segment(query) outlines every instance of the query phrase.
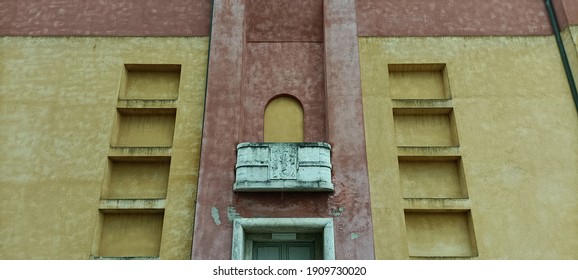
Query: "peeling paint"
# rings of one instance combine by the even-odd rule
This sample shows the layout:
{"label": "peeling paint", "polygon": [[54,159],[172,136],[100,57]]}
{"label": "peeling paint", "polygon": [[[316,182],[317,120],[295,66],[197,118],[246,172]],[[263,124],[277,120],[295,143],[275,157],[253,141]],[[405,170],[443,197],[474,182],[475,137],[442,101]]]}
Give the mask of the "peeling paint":
{"label": "peeling paint", "polygon": [[360,237],[357,233],[351,233],[350,238],[352,240],[354,240]]}
{"label": "peeling paint", "polygon": [[237,212],[235,207],[229,206],[227,209],[227,217],[229,221],[230,222],[231,222],[237,218],[241,217]]}
{"label": "peeling paint", "polygon": [[341,216],[341,215],[345,210],[345,208],[341,206],[338,208],[333,208],[333,206],[330,210],[330,215],[335,216],[333,217],[337,217]]}
{"label": "peeling paint", "polygon": [[216,225],[220,225],[221,223],[219,215],[218,210],[216,207],[212,207],[211,210],[211,215]]}

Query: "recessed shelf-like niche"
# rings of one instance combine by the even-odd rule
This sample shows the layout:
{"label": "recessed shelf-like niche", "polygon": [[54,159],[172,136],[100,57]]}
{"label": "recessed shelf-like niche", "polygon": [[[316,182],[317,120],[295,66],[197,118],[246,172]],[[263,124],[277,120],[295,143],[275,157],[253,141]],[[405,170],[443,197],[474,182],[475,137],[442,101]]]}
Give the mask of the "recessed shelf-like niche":
{"label": "recessed shelf-like niche", "polygon": [[388,66],[389,74],[389,86],[392,99],[447,99],[451,98],[448,82],[445,64],[391,64]]}
{"label": "recessed shelf-like niche", "polygon": [[405,210],[405,219],[410,257],[473,257],[477,256],[477,249],[471,215],[469,210],[445,211],[409,210]]}
{"label": "recessed shelf-like niche", "polygon": [[404,198],[467,198],[467,190],[463,173],[463,169],[460,157],[399,157],[399,167],[400,181]]}
{"label": "recessed shelf-like niche", "polygon": [[109,180],[105,183],[102,194],[102,199],[158,199],[166,197],[169,176],[170,162],[170,157],[131,157],[127,158],[109,158]]}
{"label": "recessed shelf-like niche", "polygon": [[452,108],[433,108],[429,109],[394,109],[394,121],[396,136],[396,141],[398,146],[443,146],[447,147],[452,146],[459,146],[456,128],[455,127],[455,121]]}
{"label": "recessed shelf-like niche", "polygon": [[142,109],[144,108],[132,109],[118,108],[117,121],[116,129],[113,136],[112,147],[168,147],[172,146],[175,123],[176,109],[168,108]]}
{"label": "recessed shelf-like niche", "polygon": [[164,213],[161,211],[149,211],[136,212],[116,211],[102,213],[102,220],[100,242],[98,253],[99,256],[121,257],[129,257],[148,256],[152,257],[159,256]]}
{"label": "recessed shelf-like niche", "polygon": [[119,95],[119,99],[132,99],[155,100],[174,100],[178,98],[180,82],[181,65],[171,64],[126,64]]}

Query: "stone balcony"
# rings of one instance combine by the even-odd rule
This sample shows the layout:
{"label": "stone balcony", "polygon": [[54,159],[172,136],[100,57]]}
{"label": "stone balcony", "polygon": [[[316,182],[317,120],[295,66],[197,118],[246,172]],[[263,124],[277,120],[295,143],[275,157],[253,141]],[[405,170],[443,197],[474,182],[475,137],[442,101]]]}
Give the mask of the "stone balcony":
{"label": "stone balcony", "polygon": [[233,187],[234,192],[334,192],[334,187],[331,181],[331,162],[330,158],[331,148],[329,144],[321,142],[276,142],[264,143],[246,142],[237,145],[236,180]]}

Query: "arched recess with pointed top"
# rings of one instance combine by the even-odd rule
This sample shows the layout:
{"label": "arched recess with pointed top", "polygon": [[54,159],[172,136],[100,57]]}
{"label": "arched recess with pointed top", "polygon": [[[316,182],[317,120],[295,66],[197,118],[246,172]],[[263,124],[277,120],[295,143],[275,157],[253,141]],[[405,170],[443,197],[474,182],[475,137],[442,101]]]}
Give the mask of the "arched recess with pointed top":
{"label": "arched recess with pointed top", "polygon": [[264,142],[304,142],[304,113],[303,108],[299,100],[289,95],[279,95],[270,100],[265,109],[264,116],[264,129],[263,134],[264,138]]}

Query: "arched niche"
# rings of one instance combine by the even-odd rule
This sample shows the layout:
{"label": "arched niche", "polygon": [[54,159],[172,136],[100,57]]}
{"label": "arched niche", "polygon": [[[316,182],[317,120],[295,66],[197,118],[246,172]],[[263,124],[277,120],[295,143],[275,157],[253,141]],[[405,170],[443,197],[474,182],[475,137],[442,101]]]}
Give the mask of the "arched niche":
{"label": "arched niche", "polygon": [[286,95],[282,95],[274,98],[266,105],[264,116],[264,129],[263,133],[264,137],[264,142],[304,142],[304,114],[302,105],[296,98]]}

